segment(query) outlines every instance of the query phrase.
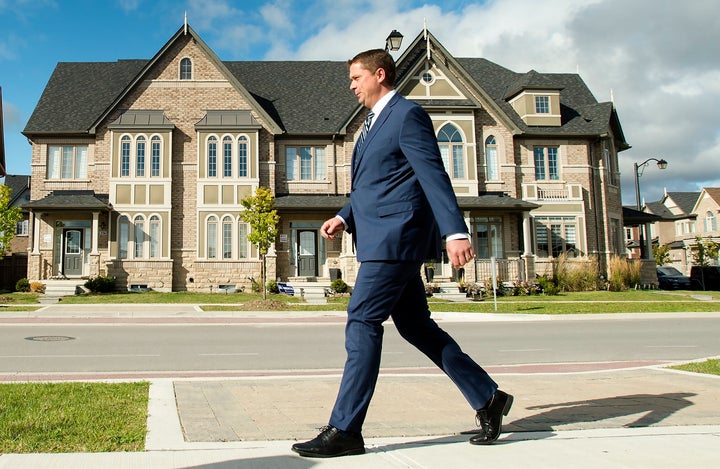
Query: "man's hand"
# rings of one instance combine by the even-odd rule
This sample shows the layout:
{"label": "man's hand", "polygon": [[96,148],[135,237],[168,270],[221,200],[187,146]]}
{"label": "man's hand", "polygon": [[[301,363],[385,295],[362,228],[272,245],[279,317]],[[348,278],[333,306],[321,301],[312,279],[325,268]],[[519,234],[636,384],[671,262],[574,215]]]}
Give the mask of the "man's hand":
{"label": "man's hand", "polygon": [[463,266],[474,258],[474,255],[470,241],[466,239],[457,239],[453,240],[446,241],[446,250],[450,261],[454,268],[458,269]]}
{"label": "man's hand", "polygon": [[321,227],[320,232],[323,237],[327,239],[335,239],[335,235],[344,231],[345,227],[343,221],[336,217],[326,220]]}

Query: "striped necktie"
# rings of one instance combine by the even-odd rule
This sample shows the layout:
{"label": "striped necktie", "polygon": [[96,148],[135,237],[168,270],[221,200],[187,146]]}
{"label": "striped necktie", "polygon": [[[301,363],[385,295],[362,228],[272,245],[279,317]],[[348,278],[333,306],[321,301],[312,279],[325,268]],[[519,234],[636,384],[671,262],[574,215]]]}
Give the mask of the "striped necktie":
{"label": "striped necktie", "polygon": [[358,148],[360,148],[364,142],[371,125],[374,114],[371,110],[368,114],[364,122],[363,129],[358,139],[356,146]]}

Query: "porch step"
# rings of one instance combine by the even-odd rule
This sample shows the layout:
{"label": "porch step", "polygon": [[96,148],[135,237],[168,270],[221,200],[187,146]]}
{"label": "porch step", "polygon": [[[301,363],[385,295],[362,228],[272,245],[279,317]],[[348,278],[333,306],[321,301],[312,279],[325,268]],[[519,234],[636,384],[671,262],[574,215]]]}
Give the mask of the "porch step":
{"label": "porch step", "polygon": [[291,278],[287,283],[291,285],[294,288],[295,296],[302,296],[308,304],[326,304],[327,302],[324,289],[329,288],[330,284],[329,280],[326,281],[320,278],[313,278],[312,281],[306,281],[303,277],[303,281],[299,281]]}
{"label": "porch step", "polygon": [[78,279],[77,280],[73,279],[69,280],[63,279],[49,279],[42,282],[45,284],[45,294],[39,298],[40,303],[56,303],[64,296],[70,296],[75,295],[80,287],[84,284],[84,280]]}

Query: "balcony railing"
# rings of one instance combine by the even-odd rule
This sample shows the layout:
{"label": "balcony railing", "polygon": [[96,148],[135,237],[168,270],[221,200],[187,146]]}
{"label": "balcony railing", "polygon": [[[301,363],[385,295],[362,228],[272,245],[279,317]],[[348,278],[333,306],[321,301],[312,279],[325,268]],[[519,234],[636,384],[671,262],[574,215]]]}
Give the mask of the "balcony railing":
{"label": "balcony railing", "polygon": [[533,183],[529,184],[523,184],[523,198],[526,200],[551,201],[566,200],[582,200],[582,186],[578,184],[568,184],[562,183],[550,184],[548,183],[544,184]]}

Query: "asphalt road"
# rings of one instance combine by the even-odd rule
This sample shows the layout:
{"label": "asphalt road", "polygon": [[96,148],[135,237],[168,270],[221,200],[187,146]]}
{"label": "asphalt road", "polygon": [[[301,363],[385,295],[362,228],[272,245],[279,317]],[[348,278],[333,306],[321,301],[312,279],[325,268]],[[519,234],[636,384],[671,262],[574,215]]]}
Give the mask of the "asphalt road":
{"label": "asphalt road", "polygon": [[[171,372],[219,372],[242,371],[341,370],[345,358],[342,322],[321,324],[309,322],[289,324],[81,324],[1,324],[0,329],[0,375],[30,373],[68,373]],[[720,356],[720,318],[687,317],[645,318],[641,315],[613,319],[465,322],[461,323],[441,322],[442,327],[455,337],[464,350],[484,366],[527,364],[650,360],[690,360],[711,356]],[[428,360],[398,336],[391,323],[386,326],[382,367],[387,368],[412,368],[433,366]]]}

